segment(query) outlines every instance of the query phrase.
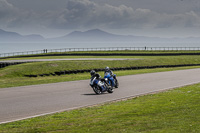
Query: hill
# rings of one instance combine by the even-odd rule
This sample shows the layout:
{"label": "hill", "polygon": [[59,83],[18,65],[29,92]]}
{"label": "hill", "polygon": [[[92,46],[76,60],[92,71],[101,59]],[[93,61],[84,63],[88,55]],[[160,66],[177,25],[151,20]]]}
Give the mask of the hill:
{"label": "hill", "polygon": [[55,40],[60,41],[77,41],[81,42],[83,41],[87,41],[92,42],[90,41],[99,42],[106,42],[110,41],[112,42],[127,41],[135,41],[145,39],[143,38],[147,39],[148,37],[133,36],[127,35],[119,35],[106,32],[99,29],[91,29],[93,30],[83,31],[85,32],[77,31],[71,32],[71,33],[64,36],[58,38],[54,38]]}
{"label": "hill", "polygon": [[123,35],[119,35],[106,32],[99,29],[94,29],[82,32],[83,31],[74,31],[66,35],[60,37],[54,38],[45,38],[40,35],[35,34],[29,35],[20,35],[20,34],[15,32],[11,32],[5,31],[0,29],[0,42],[131,42],[138,43],[136,42],[149,43],[194,43],[199,43],[200,41],[200,37],[196,37],[180,38],[170,38],[150,37],[143,36]]}
{"label": "hill", "polygon": [[43,41],[45,40],[44,37],[43,37],[40,35],[35,34],[29,35],[25,35],[25,36],[18,34],[20,33],[13,32],[5,31],[1,29],[0,30],[0,42],[21,42],[28,41],[26,42],[33,41]]}

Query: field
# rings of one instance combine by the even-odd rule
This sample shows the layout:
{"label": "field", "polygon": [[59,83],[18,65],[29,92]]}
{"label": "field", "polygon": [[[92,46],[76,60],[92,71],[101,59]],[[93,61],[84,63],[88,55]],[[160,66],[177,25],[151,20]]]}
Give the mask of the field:
{"label": "field", "polygon": [[[29,119],[11,123],[0,125],[0,132],[6,133],[13,132],[34,132],[32,133],[41,132],[119,132],[178,132],[176,133],[200,132],[200,121],[199,123],[200,115],[200,96],[199,98],[200,90],[200,84],[196,84],[156,94],[152,94],[134,98],[124,101],[108,103],[94,107],[84,108],[46,116]],[[28,78],[23,75],[33,74],[52,73],[57,71],[94,69],[103,68],[107,66],[112,68],[117,67],[150,66],[161,65],[200,64],[200,55],[158,56],[90,56],[67,56],[63,55],[59,56],[25,57],[21,58],[11,58],[11,60],[16,59],[45,58],[113,58],[126,58],[135,59],[137,60],[99,61],[92,60],[82,61],[63,61],[41,62],[28,63],[10,66],[0,69],[0,88],[19,86],[38,84],[51,83],[85,79],[89,79],[90,77],[89,73],[70,74],[59,76],[39,76],[35,78]],[[190,67],[158,68],[154,69],[129,70],[119,71],[114,71],[118,76],[167,71],[186,69],[199,68],[200,66],[192,66]],[[103,76],[103,71],[99,73]]]}
{"label": "field", "polygon": [[[88,60],[80,61],[82,60],[72,61],[56,61],[38,62],[28,63],[10,66],[0,69],[0,88],[19,86],[30,85],[38,84],[51,83],[76,80],[89,79],[90,77],[89,73],[70,74],[59,76],[54,76],[52,75],[56,72],[64,71],[81,70],[104,69],[107,65],[111,68],[137,67],[146,66],[169,65],[200,65],[200,60],[199,55],[183,55],[181,56],[61,56],[61,58],[124,58],[125,60],[102,61],[98,60]],[[166,68],[137,70],[115,71],[118,77],[119,76],[130,74],[136,74],[140,73],[153,72],[173,70],[200,67],[198,66],[191,66],[193,67],[171,68]],[[53,58],[52,56],[45,56],[41,57],[24,57],[20,59],[37,59],[46,58],[46,59]],[[42,74],[48,74],[52,76],[43,76],[44,77],[39,76],[35,78],[28,78],[24,75],[40,75]],[[20,58],[10,58],[13,59],[18,59]],[[53,57],[58,58],[59,56]]]}
{"label": "field", "polygon": [[51,133],[64,132],[109,132],[117,133],[126,132],[143,133],[154,132],[158,133],[162,132],[166,133],[170,132],[177,133],[195,133],[200,132],[200,101],[199,103],[200,97],[199,98],[200,90],[200,84],[188,86],[171,90],[157,94],[152,94],[144,96],[133,98],[125,101],[110,103],[93,107],[79,109],[56,114],[39,117],[20,121],[6,124],[0,124],[0,132],[7,133],[34,133],[47,132]]}

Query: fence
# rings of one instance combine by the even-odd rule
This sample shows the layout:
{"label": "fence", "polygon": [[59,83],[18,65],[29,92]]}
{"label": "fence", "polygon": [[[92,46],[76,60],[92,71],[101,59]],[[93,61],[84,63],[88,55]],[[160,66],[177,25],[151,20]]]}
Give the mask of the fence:
{"label": "fence", "polygon": [[61,53],[64,52],[68,52],[85,51],[117,51],[121,50],[121,51],[125,50],[142,51],[199,51],[200,49],[200,47],[100,47],[98,48],[70,48],[54,49],[48,49],[32,51],[17,52],[7,53],[2,53],[1,52],[0,57],[2,57],[19,56],[26,55],[43,54],[55,52]]}

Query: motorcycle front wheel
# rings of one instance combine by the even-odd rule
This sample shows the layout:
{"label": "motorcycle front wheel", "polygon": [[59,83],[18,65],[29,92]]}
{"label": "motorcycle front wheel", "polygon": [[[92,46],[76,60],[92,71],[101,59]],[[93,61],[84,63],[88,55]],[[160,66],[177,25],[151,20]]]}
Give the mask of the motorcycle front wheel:
{"label": "motorcycle front wheel", "polygon": [[119,87],[119,83],[117,79],[115,79],[115,88],[118,88]]}
{"label": "motorcycle front wheel", "polygon": [[107,92],[109,93],[113,93],[113,87],[111,85],[110,87],[106,86],[108,87]]}
{"label": "motorcycle front wheel", "polygon": [[99,87],[98,86],[94,86],[93,89],[94,92],[99,95],[100,94],[102,93]]}
{"label": "motorcycle front wheel", "polygon": [[110,88],[106,91],[109,93],[113,93],[113,89],[110,89]]}

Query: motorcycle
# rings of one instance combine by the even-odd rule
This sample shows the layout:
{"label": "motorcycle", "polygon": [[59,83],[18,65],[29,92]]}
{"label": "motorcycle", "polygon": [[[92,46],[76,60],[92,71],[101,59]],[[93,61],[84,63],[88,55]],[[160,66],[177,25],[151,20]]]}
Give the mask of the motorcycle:
{"label": "motorcycle", "polygon": [[119,83],[116,77],[116,75],[115,73],[112,77],[111,74],[108,72],[107,71],[104,75],[104,79],[107,80],[108,84],[113,87],[118,88],[119,87]]}
{"label": "motorcycle", "polygon": [[96,77],[92,79],[91,78],[90,85],[93,89],[93,91],[97,94],[102,94],[102,93],[107,91],[109,93],[113,93],[113,87],[112,87],[105,83],[106,82],[108,82],[104,79],[99,80],[97,79],[96,79]]}

